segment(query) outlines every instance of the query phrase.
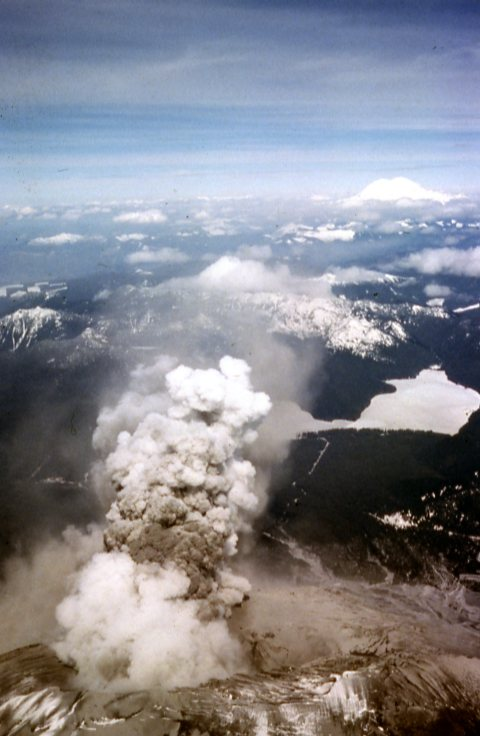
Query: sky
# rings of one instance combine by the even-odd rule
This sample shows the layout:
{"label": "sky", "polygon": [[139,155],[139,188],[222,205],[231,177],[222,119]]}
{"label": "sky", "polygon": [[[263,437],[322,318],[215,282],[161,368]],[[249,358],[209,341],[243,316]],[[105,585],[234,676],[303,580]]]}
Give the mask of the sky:
{"label": "sky", "polygon": [[475,0],[354,0],[272,0],[2,0],[0,7],[0,202],[18,204],[44,204],[130,198],[186,197],[208,195],[301,196],[315,194],[352,193],[380,176],[410,176],[425,186],[468,193],[476,189],[480,144],[480,4]]}

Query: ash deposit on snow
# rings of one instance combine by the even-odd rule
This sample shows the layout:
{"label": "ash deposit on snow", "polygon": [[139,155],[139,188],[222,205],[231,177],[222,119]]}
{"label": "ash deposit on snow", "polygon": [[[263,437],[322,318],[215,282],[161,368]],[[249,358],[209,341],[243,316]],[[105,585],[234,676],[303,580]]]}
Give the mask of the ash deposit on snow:
{"label": "ash deposit on snow", "polygon": [[250,587],[247,580],[232,573],[227,562],[237,552],[238,534],[248,530],[260,504],[254,465],[240,453],[257,438],[255,427],[271,408],[267,394],[253,391],[249,378],[250,368],[244,361],[227,356],[220,360],[219,369],[192,369],[163,356],[151,367],[134,370],[130,389],[121,398],[117,406],[101,411],[94,437],[94,447],[105,456],[96,469],[97,485],[116,494],[107,516],[108,524],[104,537],[105,551],[96,554],[75,579],[73,590],[57,608],[57,617],[65,632],[55,648],[61,658],[76,665],[81,682],[91,687],[108,689],[193,686],[212,678],[224,678],[244,666],[241,646],[228,630],[227,621],[233,606],[241,603]]}

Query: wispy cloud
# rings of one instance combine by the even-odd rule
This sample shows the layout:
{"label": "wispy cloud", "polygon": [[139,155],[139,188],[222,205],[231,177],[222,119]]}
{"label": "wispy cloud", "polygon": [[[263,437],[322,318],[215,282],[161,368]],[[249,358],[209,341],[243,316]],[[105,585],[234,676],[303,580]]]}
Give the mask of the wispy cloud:
{"label": "wispy cloud", "polygon": [[236,254],[238,257],[253,260],[267,260],[271,259],[273,255],[272,248],[268,245],[243,245],[238,248]]}
{"label": "wispy cloud", "polygon": [[149,209],[151,210],[128,211],[116,216],[113,218],[114,222],[123,223],[146,224],[160,224],[167,221],[167,217],[163,212],[158,209]]}
{"label": "wispy cloud", "polygon": [[29,205],[23,206],[5,205],[2,209],[5,214],[9,215],[13,215],[20,219],[31,217],[37,214],[37,210]]}
{"label": "wispy cloud", "polygon": [[142,233],[127,233],[115,236],[116,240],[121,243],[138,242],[144,241],[148,236]]}
{"label": "wispy cloud", "polygon": [[339,227],[332,223],[316,227],[291,223],[277,230],[277,236],[282,238],[287,237],[291,237],[297,242],[303,243],[309,241],[320,241],[326,243],[331,243],[336,241],[347,242],[353,241],[357,232],[350,226],[341,226]]}
{"label": "wispy cloud", "polygon": [[400,267],[414,270],[424,274],[448,274],[460,276],[480,277],[480,246],[465,249],[453,248],[428,248],[411,254],[405,258],[398,261],[395,265]]}
{"label": "wispy cloud", "polygon": [[101,236],[86,236],[74,233],[63,232],[52,236],[42,236],[34,238],[29,241],[29,245],[40,246],[61,246],[80,243],[88,241],[91,242],[105,242],[105,238]]}
{"label": "wispy cloud", "polygon": [[430,298],[446,297],[452,294],[452,290],[447,286],[433,282],[424,286],[424,292],[426,296]]}
{"label": "wispy cloud", "polygon": [[[31,190],[40,201],[53,192],[61,202],[73,199],[81,187],[92,196],[146,196],[153,191],[205,194],[284,192],[340,191],[363,186],[365,176],[385,176],[392,171],[405,174],[411,166],[428,168],[427,191],[436,191],[445,174],[464,182],[459,169],[467,169],[472,187],[476,185],[474,159],[478,159],[478,141],[467,135],[460,140],[459,131],[478,133],[480,105],[476,82],[480,68],[477,32],[478,6],[473,0],[429,0],[427,13],[421,3],[342,0],[298,3],[218,0],[103,1],[101,13],[92,0],[77,4],[60,0],[21,0],[4,0],[0,5],[0,61],[2,65],[2,97],[12,102],[3,109],[4,151],[1,163],[5,197],[11,197],[12,181],[26,203]],[[23,183],[33,178],[37,184],[33,189]]]}
{"label": "wispy cloud", "polygon": [[189,260],[189,257],[184,253],[176,249],[170,247],[167,247],[156,250],[151,250],[146,248],[131,254],[126,257],[126,262],[131,264],[152,263],[183,263]]}
{"label": "wispy cloud", "polygon": [[[428,15],[412,3],[402,3],[402,9],[377,0],[357,4],[347,1],[296,4],[205,0],[200,7],[194,0],[154,3],[125,0],[120,7],[112,0],[105,0],[103,14],[74,5],[65,6],[63,0],[47,0],[39,5],[33,0],[25,0],[21,15],[14,0],[3,0],[0,43],[6,63],[3,78],[6,93],[35,95],[43,102],[122,102],[129,100],[136,104],[278,104],[310,102],[314,95],[328,112],[359,117],[394,113],[428,109],[431,115],[450,106],[453,114],[472,105],[466,98],[474,88],[477,8],[472,0],[460,14],[454,4],[448,13],[442,0],[431,0]],[[439,93],[448,88],[448,104]]]}

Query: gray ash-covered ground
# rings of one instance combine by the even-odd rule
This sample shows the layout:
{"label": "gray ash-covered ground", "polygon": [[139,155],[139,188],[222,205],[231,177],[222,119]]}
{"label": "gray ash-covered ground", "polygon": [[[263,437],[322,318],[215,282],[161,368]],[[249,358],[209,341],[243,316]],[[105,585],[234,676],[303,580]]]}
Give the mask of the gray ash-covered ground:
{"label": "gray ash-covered ground", "polygon": [[318,578],[313,586],[256,578],[251,600],[234,614],[232,626],[250,654],[250,663],[243,672],[221,681],[215,680],[195,688],[181,687],[167,693],[160,687],[142,691],[114,693],[79,689],[73,669],[60,662],[48,647],[36,645],[0,655],[0,713],[1,733],[10,736],[21,733],[138,735],[189,736],[278,736],[361,736],[398,736],[452,734],[477,735],[480,715],[478,654],[479,650],[478,618],[462,622],[460,599],[437,596],[429,588],[361,587]]}

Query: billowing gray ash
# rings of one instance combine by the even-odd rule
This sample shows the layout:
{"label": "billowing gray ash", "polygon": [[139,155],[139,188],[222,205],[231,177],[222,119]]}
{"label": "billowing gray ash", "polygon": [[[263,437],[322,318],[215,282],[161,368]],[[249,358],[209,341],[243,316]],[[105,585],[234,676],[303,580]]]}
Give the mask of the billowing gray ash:
{"label": "billowing gray ash", "polygon": [[247,363],[227,356],[220,361],[219,369],[195,370],[181,365],[173,369],[173,360],[163,357],[152,367],[135,370],[131,387],[114,408],[104,409],[99,418],[93,444],[105,456],[97,472],[100,482],[116,489],[115,498],[108,513],[104,552],[96,554],[76,578],[73,591],[57,608],[57,617],[65,632],[63,640],[56,644],[56,651],[64,660],[74,662],[81,680],[91,688],[174,687],[180,685],[195,685],[212,678],[226,677],[243,666],[242,647],[230,633],[226,621],[233,605],[240,604],[249,588],[248,581],[231,573],[226,561],[236,553],[238,533],[247,529],[257,507],[254,466],[240,455],[242,448],[256,440],[255,426],[271,409],[268,395],[252,391]]}

